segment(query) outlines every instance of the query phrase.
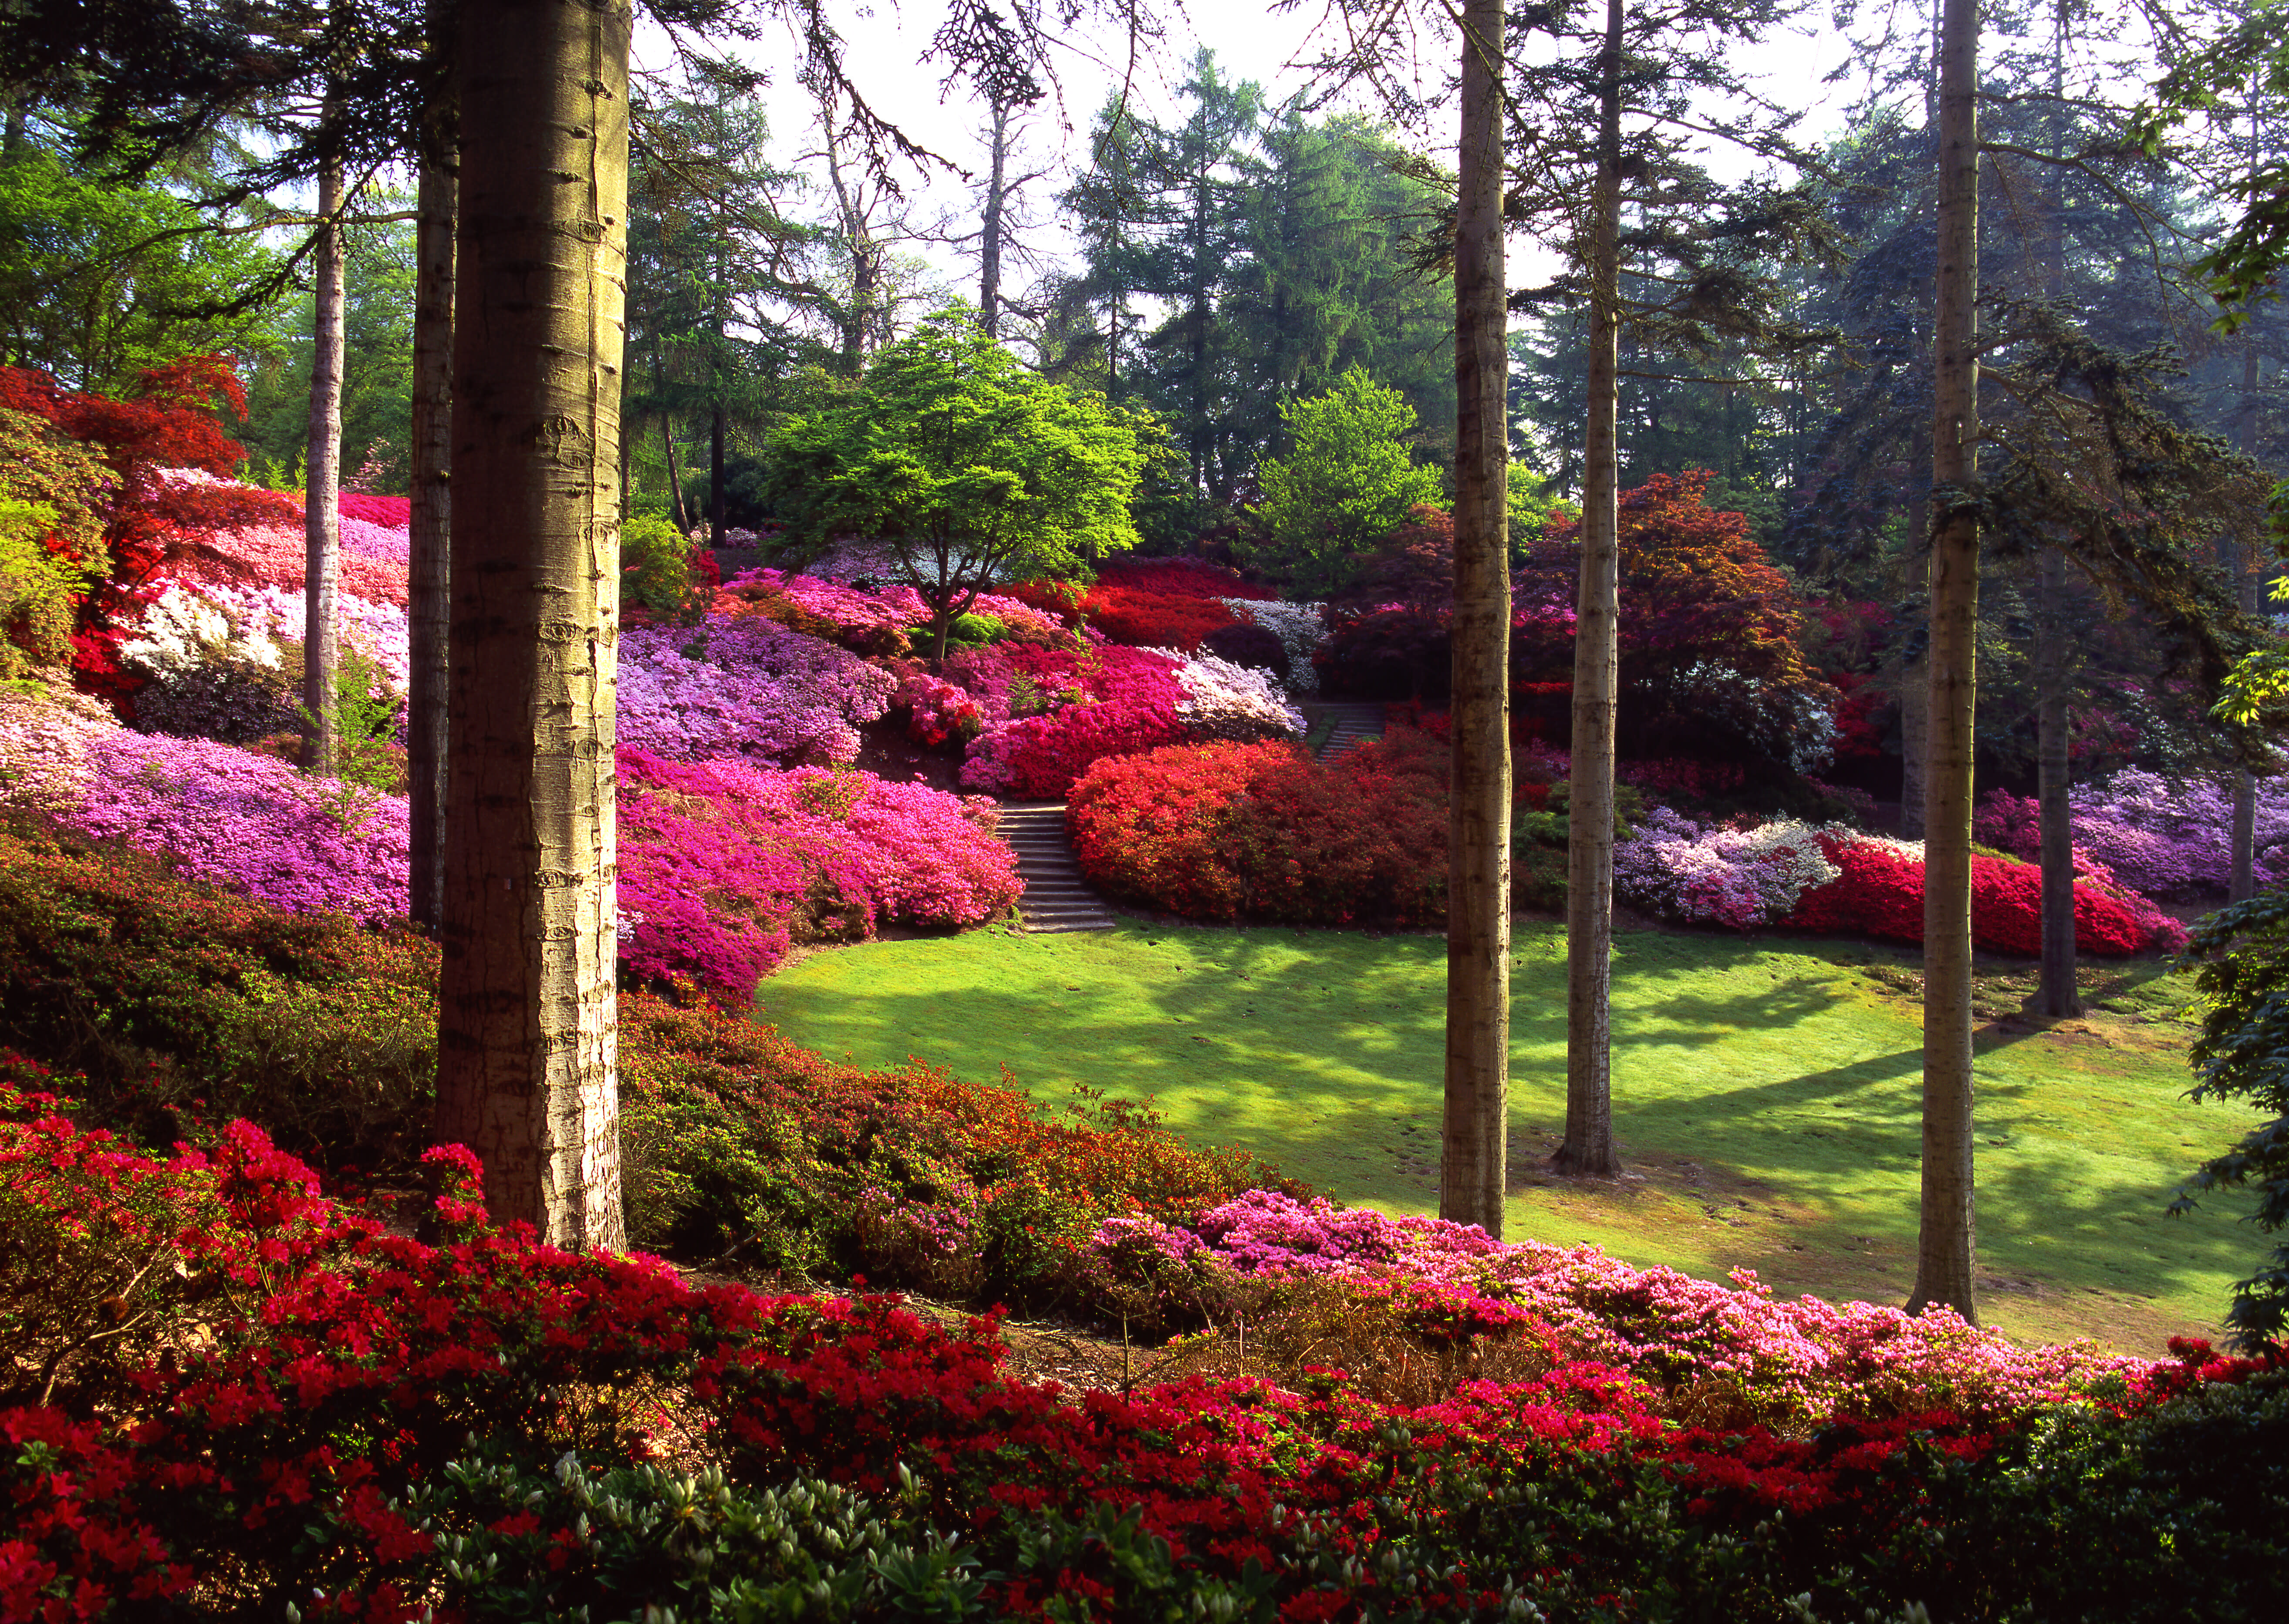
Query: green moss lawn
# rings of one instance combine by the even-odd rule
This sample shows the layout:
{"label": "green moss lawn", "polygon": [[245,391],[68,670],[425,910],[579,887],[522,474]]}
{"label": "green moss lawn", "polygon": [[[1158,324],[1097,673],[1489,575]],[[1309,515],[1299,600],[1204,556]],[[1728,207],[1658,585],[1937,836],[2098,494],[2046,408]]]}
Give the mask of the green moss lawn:
{"label": "green moss lawn", "polygon": [[[1781,1293],[1902,1302],[1913,1276],[1920,1049],[1914,960],[1899,952],[1828,941],[1631,932],[1617,935],[1614,993],[1615,1116],[1631,1174],[1616,1185],[1558,1182],[1541,1166],[1563,1124],[1563,934],[1557,925],[1521,923],[1515,951],[1510,1238],[1595,1242],[1634,1263],[1665,1262],[1712,1278],[1747,1265]],[[1245,1145],[1331,1194],[1397,1213],[1433,1211],[1442,1057],[1443,939],[1429,936],[1130,925],[1109,933],[1032,936],[1002,929],[814,952],[761,987],[760,1015],[800,1041],[873,1065],[917,1057],[991,1080],[1004,1064],[1046,1105],[1077,1083],[1154,1103],[1173,1128],[1199,1142]],[[2017,1336],[2051,1340],[2083,1334],[2144,1351],[2173,1330],[2213,1331],[2232,1281],[2253,1261],[2259,1239],[2224,1203],[2180,1220],[2162,1209],[2190,1165],[2246,1123],[2234,1109],[2185,1103],[2186,984],[2151,962],[2093,970],[2094,1014],[2046,1031],[2013,1016],[2030,972],[2000,962],[1986,967],[1979,1051],[1980,1258],[1987,1318]]]}

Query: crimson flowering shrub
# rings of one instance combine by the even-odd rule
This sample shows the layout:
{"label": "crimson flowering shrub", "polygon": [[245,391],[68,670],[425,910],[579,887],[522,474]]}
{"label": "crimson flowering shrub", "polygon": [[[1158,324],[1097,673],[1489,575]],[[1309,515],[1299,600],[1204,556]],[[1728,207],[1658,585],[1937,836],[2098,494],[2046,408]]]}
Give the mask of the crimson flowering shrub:
{"label": "crimson flowering shrub", "polygon": [[1077,859],[1094,881],[1108,892],[1197,919],[1256,918],[1297,923],[1428,923],[1444,915],[1447,757],[1426,736],[1396,728],[1380,740],[1323,765],[1292,745],[1277,744],[1176,746],[1097,765],[1070,792],[1068,820]]}
{"label": "crimson flowering shrub", "polygon": [[1277,591],[1245,582],[1230,572],[1200,561],[1180,559],[1108,562],[1081,602],[1081,609],[1088,622],[1113,642],[1192,653],[1210,633],[1238,623],[1238,617],[1222,600],[1277,601]]}
{"label": "crimson flowering shrub", "polygon": [[[1840,872],[1838,878],[1804,891],[1781,927],[1912,943],[1921,942],[1923,867],[1921,845],[1850,832],[1831,832],[1822,835],[1822,850]],[[2154,948],[2173,951],[2184,944],[2183,928],[2097,870],[2079,873],[2076,888],[2077,951],[2101,956],[2125,956]],[[1973,857],[1973,927],[1974,943],[1991,951],[2033,956],[2040,951],[2040,870],[2032,865],[1983,856]]]}
{"label": "crimson flowering shrub", "polygon": [[[718,609],[728,612],[762,613],[802,631],[812,631],[865,655],[893,656],[906,654],[910,633],[932,620],[931,608],[911,585],[899,582],[862,587],[802,574],[762,567],[738,574],[722,585]],[[964,613],[994,620],[1004,633],[1028,641],[1059,644],[1069,641],[1064,623],[1013,590],[1009,594],[980,592]]]}
{"label": "crimson flowering shrub", "polygon": [[678,763],[635,748],[621,751],[619,897],[623,918],[622,962],[634,973],[668,981],[682,976],[742,1004],[796,941],[865,940],[889,924],[958,927],[993,917],[1012,906],[1020,890],[1014,851],[992,837],[992,805],[916,784],[889,784],[870,774],[810,768],[778,771],[735,760]]}
{"label": "crimson flowering shrub", "polygon": [[977,699],[985,725],[969,746],[961,781],[968,787],[1030,798],[1060,797],[1090,764],[1101,759],[1137,753],[1182,736],[1178,712],[1186,697],[1181,657],[1171,653],[1093,643],[1079,649],[1000,646],[950,657],[942,667],[947,680],[959,683]]}

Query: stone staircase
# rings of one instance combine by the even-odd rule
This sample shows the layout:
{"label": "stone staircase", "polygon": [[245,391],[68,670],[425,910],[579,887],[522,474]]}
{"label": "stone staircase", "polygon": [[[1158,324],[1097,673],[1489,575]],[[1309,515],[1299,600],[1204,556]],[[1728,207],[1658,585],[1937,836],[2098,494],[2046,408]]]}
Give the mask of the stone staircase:
{"label": "stone staircase", "polygon": [[1319,751],[1318,759],[1325,762],[1338,758],[1360,744],[1382,736],[1385,722],[1384,706],[1381,703],[1308,701],[1303,705],[1308,720],[1315,726],[1323,720],[1333,719],[1334,728]]}
{"label": "stone staircase", "polygon": [[1089,886],[1072,851],[1065,827],[1065,807],[1064,802],[1004,803],[999,814],[995,832],[1017,853],[1019,875],[1025,886],[1017,908],[1027,932],[1066,932],[1112,929],[1121,921]]}

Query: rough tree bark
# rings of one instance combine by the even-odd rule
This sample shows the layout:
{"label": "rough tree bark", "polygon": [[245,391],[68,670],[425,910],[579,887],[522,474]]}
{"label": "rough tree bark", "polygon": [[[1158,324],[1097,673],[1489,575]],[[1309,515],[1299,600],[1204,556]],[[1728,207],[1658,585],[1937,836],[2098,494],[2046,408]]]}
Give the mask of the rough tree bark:
{"label": "rough tree bark", "polygon": [[340,224],[344,198],[344,172],[338,158],[323,163],[318,177],[318,227],[313,259],[313,362],[306,446],[306,606],[303,705],[307,712],[299,761],[307,772],[329,776],[338,770],[339,745],[335,684],[338,666],[339,553],[339,503],[344,352],[345,269]]}
{"label": "rough tree bark", "polygon": [[709,515],[709,547],[721,546],[726,531],[727,499],[725,490],[725,410],[720,401],[713,405],[711,412]]}
{"label": "rough tree bark", "polygon": [[631,15],[626,0],[462,0],[459,46],[462,151],[454,363],[451,723],[437,1132],[484,1160],[486,1202],[497,1219],[529,1221],[548,1242],[583,1249],[622,1246],[616,1077],[614,727],[618,558],[617,465],[626,272],[626,83]]}
{"label": "rough tree bark", "polygon": [[1621,1170],[1613,1134],[1610,1081],[1610,985],[1614,787],[1618,625],[1617,463],[1621,67],[1624,0],[1607,0],[1590,270],[1591,333],[1587,384],[1588,413],[1572,720],[1567,900],[1567,1079],[1566,1130],[1553,1164],[1561,1173],[1609,1177]]}
{"label": "rough tree bark", "polygon": [[[455,227],[458,180],[455,149],[455,115],[450,78],[442,78],[429,108],[418,179],[410,485],[408,751],[412,918],[434,933],[443,923],[448,693],[447,643],[450,616],[451,393]],[[432,51],[443,52],[451,22],[446,0],[433,0],[427,13]]]}
{"label": "rough tree bark", "polygon": [[1460,166],[1456,245],[1457,430],[1452,716],[1454,788],[1450,805],[1447,1025],[1440,1215],[1502,1236],[1506,1191],[1510,962],[1510,816],[1511,798],[1507,706],[1510,606],[1506,522],[1506,378],[1504,250],[1501,206],[1503,14],[1500,0],[1469,0],[1463,12]]}
{"label": "rough tree bark", "polygon": [[[2257,778],[2249,768],[2241,765],[2234,773],[2229,903],[2245,902],[2255,895],[2254,835]],[[2254,340],[2246,341],[2243,366],[2241,405],[2237,422],[2237,448],[2244,456],[2255,457],[2260,359]],[[2229,541],[2229,566],[2238,605],[2253,615],[2258,609],[2258,581],[2237,542]],[[2265,556],[2261,548],[2256,550],[2258,558]]]}
{"label": "rough tree bark", "polygon": [[1974,493],[1979,428],[1975,306],[1978,283],[1978,135],[1976,108],[1979,0],[1944,0],[1942,36],[1936,301],[1928,768],[1925,808],[1925,1023],[1920,1220],[1917,1277],[1908,1310],[1945,1305],[1976,1323],[1970,857],[1979,538]]}

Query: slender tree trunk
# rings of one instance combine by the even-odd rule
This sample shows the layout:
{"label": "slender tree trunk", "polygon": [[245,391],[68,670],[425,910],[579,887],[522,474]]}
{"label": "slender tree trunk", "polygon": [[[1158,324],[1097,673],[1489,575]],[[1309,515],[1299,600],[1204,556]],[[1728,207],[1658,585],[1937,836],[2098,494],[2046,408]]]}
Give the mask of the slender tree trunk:
{"label": "slender tree trunk", "polygon": [[999,338],[999,299],[1009,105],[997,97],[990,108],[990,170],[981,227],[981,259],[979,310],[980,326],[988,337]]}
{"label": "slender tree trunk", "polygon": [[[1903,839],[1920,840],[1924,832],[1924,804],[1928,762],[1928,702],[1929,670],[1927,651],[1903,664],[1900,695],[1902,771],[1901,830]],[[1928,490],[1918,490],[1908,505],[1907,520],[1910,551],[1906,571],[1910,596],[1918,585],[1928,587],[1929,562],[1926,550],[1930,537],[1931,505]],[[1910,455],[1918,466],[1927,465],[1932,452],[1927,440],[1919,435]],[[1928,633],[1928,597],[1926,593],[1926,629]]]}
{"label": "slender tree trunk", "polygon": [[726,528],[725,459],[725,413],[719,402],[711,410],[709,518],[711,534],[709,546],[722,546]]}
{"label": "slender tree trunk", "polygon": [[452,714],[437,1117],[438,1137],[467,1145],[484,1161],[487,1205],[497,1219],[528,1221],[553,1245],[607,1250],[623,1246],[617,1098],[614,707],[618,570],[617,461],[626,271],[626,90],[631,13],[626,0],[461,0],[459,45],[462,162],[455,360]]}
{"label": "slender tree trunk", "polygon": [[1507,1178],[1507,1070],[1509,1045],[1511,770],[1508,744],[1508,643],[1510,612],[1505,491],[1507,448],[1504,243],[1501,212],[1503,14],[1499,0],[1468,0],[1463,15],[1460,167],[1455,262],[1458,405],[1451,714],[1454,759],[1449,832],[1448,995],[1440,1212],[1449,1221],[1477,1224],[1498,1239],[1503,1232]]}
{"label": "slender tree trunk", "polygon": [[1591,338],[1588,362],[1584,487],[1572,717],[1567,902],[1567,1104],[1565,1138],[1554,1160],[1560,1172],[1608,1177],[1621,1171],[1613,1134],[1610,1080],[1610,967],[1618,610],[1617,414],[1619,306],[1620,76],[1624,0],[1607,0],[1590,270]]}
{"label": "slender tree trunk", "polygon": [[[412,918],[433,933],[442,926],[448,737],[448,631],[450,619],[451,382],[457,174],[450,83],[435,94],[419,177],[411,442],[408,742]],[[431,49],[442,52],[451,26],[444,0],[433,0],[429,13]]]}
{"label": "slender tree trunk", "polygon": [[2041,1013],[2053,1019],[2082,1014],[2077,984],[2074,872],[2070,788],[2068,683],[2072,662],[2066,623],[2066,559],[2061,548],[2046,549],[2040,565],[2037,671],[2038,800],[2042,879],[2041,970],[2038,999]]}
{"label": "slender tree trunk", "polygon": [[661,434],[666,456],[674,521],[680,532],[688,534],[692,525],[683,495],[674,443],[672,436],[669,414],[664,410],[660,414]]}
{"label": "slender tree trunk", "polygon": [[306,446],[306,611],[303,698],[306,718],[300,760],[305,771],[330,776],[339,770],[338,708],[335,685],[339,661],[339,490],[344,352],[345,269],[339,219],[345,197],[340,161],[329,159],[321,167],[318,181],[319,227],[313,264],[314,292],[313,363]]}
{"label": "slender tree trunk", "polygon": [[1980,0],[1945,0],[1941,76],[1934,486],[1929,705],[1930,768],[1926,796],[1924,1087],[1918,1262],[1910,1312],[1943,1304],[1975,1323],[1975,1261],[1970,826],[1972,807],[1979,534],[1974,506],[1979,430],[1975,306],[1978,282],[1978,138],[1975,99]]}
{"label": "slender tree trunk", "polygon": [[[2229,902],[2245,901],[2255,895],[2254,832],[2257,778],[2249,768],[2240,765],[2234,773]],[[2245,340],[2243,368],[2241,408],[2237,426],[2237,449],[2245,456],[2255,457],[2260,359],[2254,340]],[[2239,545],[2230,543],[2230,572],[2237,602],[2245,612],[2254,613],[2258,607],[2258,583]]]}

